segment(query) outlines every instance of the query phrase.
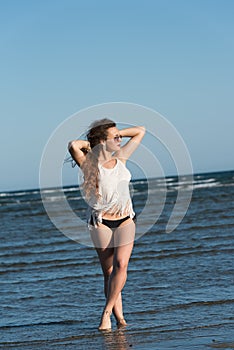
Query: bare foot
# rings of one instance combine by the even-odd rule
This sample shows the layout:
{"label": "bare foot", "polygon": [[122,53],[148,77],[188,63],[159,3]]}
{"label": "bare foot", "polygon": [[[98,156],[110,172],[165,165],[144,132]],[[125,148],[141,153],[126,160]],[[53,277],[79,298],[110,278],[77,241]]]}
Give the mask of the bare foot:
{"label": "bare foot", "polygon": [[111,329],[111,319],[110,321],[111,312],[106,310],[105,312],[104,310],[102,317],[101,322],[98,328],[100,330],[106,330]]}
{"label": "bare foot", "polygon": [[122,318],[118,320],[117,323],[118,328],[122,327],[127,326],[127,323],[125,319],[123,318]]}

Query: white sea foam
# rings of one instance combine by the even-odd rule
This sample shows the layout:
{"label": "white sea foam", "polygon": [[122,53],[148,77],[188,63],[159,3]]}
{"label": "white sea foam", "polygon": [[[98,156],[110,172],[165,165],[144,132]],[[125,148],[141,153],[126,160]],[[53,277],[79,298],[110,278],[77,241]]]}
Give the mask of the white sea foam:
{"label": "white sea foam", "polygon": [[201,183],[197,184],[183,185],[180,184],[173,186],[173,189],[177,190],[182,188],[184,190],[189,190],[193,189],[194,190],[202,188],[206,188],[215,187],[223,186],[224,185],[219,182],[216,182],[212,183]]}
{"label": "white sea foam", "polygon": [[72,200],[74,201],[79,200],[83,197],[82,196],[78,196],[76,197],[71,197],[67,198],[69,201]]}
{"label": "white sea foam", "polygon": [[194,183],[205,183],[212,182],[216,182],[216,179],[214,178],[209,178],[211,179],[198,180],[194,180]]}
{"label": "white sea foam", "polygon": [[41,193],[44,194],[54,193],[69,192],[73,192],[79,190],[79,187],[75,186],[77,187],[60,188],[44,189],[41,190]]}
{"label": "white sea foam", "polygon": [[43,197],[43,201],[49,202],[53,202],[57,201],[64,200],[64,196],[50,196],[46,197]]}
{"label": "white sea foam", "polygon": [[47,189],[41,190],[41,193],[45,194],[48,193],[53,193],[62,192],[63,190],[64,189],[56,188],[54,189]]}
{"label": "white sea foam", "polygon": [[6,192],[0,193],[0,197],[8,197],[23,196],[27,195],[29,196],[33,194],[38,194],[39,192],[39,190],[34,190],[36,191],[30,191],[14,192]]}
{"label": "white sea foam", "polygon": [[78,188],[80,187],[73,187],[69,188],[64,188],[63,191],[66,192],[74,192],[80,189]]}

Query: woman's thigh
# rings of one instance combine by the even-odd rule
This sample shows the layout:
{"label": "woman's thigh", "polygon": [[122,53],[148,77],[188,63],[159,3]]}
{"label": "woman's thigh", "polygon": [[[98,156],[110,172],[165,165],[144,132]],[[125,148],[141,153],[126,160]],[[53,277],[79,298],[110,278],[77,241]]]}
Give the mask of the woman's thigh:
{"label": "woman's thigh", "polygon": [[90,227],[90,232],[91,238],[93,242],[95,248],[99,248],[104,249],[109,248],[113,248],[114,244],[114,242],[113,231],[108,227],[102,224],[99,225],[99,226],[95,228],[94,225],[91,229]]}
{"label": "woman's thigh", "polygon": [[135,224],[132,219],[129,218],[129,219],[123,222],[114,232],[114,246],[117,247],[128,245],[130,244],[130,245],[134,243],[135,235]]}

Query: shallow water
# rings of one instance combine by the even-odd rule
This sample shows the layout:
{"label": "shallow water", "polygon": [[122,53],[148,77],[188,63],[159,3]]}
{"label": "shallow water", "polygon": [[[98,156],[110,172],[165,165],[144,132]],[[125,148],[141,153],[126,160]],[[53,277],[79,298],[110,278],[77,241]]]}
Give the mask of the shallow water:
{"label": "shallow water", "polygon": [[[178,189],[182,186],[186,192],[186,180],[181,184],[176,177],[167,180],[168,190],[166,204],[158,222],[143,236],[136,241],[129,266],[127,282],[123,291],[123,301],[128,327],[117,330],[113,318],[113,330],[109,332],[99,332],[97,327],[104,302],[101,271],[95,250],[71,240],[54,227],[44,210],[38,190],[22,191],[0,194],[1,236],[0,259],[1,263],[0,272],[1,283],[0,296],[1,300],[0,341],[0,349],[132,349],[234,349],[234,282],[233,240],[234,222],[233,218],[234,206],[234,171],[221,173],[203,174],[194,176],[194,189],[192,201],[185,217],[176,230],[169,234],[164,232]],[[143,181],[136,181],[133,185],[135,194],[133,198],[136,211],[140,211],[142,203],[147,196],[147,192],[159,185],[156,180],[148,184]],[[83,215],[84,205],[75,186],[66,189],[68,197],[74,207]],[[59,191],[51,190],[48,194],[48,200],[55,197],[59,200]]]}

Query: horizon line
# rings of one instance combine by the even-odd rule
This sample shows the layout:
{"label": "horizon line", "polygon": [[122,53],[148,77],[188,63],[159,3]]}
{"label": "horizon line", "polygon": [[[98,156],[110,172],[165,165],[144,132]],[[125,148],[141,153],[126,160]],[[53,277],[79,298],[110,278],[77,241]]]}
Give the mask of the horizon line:
{"label": "horizon line", "polygon": [[[62,186],[64,187],[59,186],[49,187],[39,188],[41,187],[28,188],[24,188],[13,190],[0,190],[0,194],[9,193],[15,193],[25,191],[38,191],[45,190],[67,188],[72,187],[76,187],[80,185],[78,184],[70,184],[66,185]],[[234,172],[234,169],[231,169],[227,170],[217,170],[213,171],[197,172],[190,174],[178,174],[168,175],[164,177],[160,176],[152,177],[154,176],[147,178],[152,180],[155,179],[159,179],[166,178],[166,179],[171,177],[176,178],[183,176],[195,176],[209,174],[213,174],[229,172]],[[131,180],[131,182],[140,181],[144,181],[147,179],[145,178],[135,178]]]}

